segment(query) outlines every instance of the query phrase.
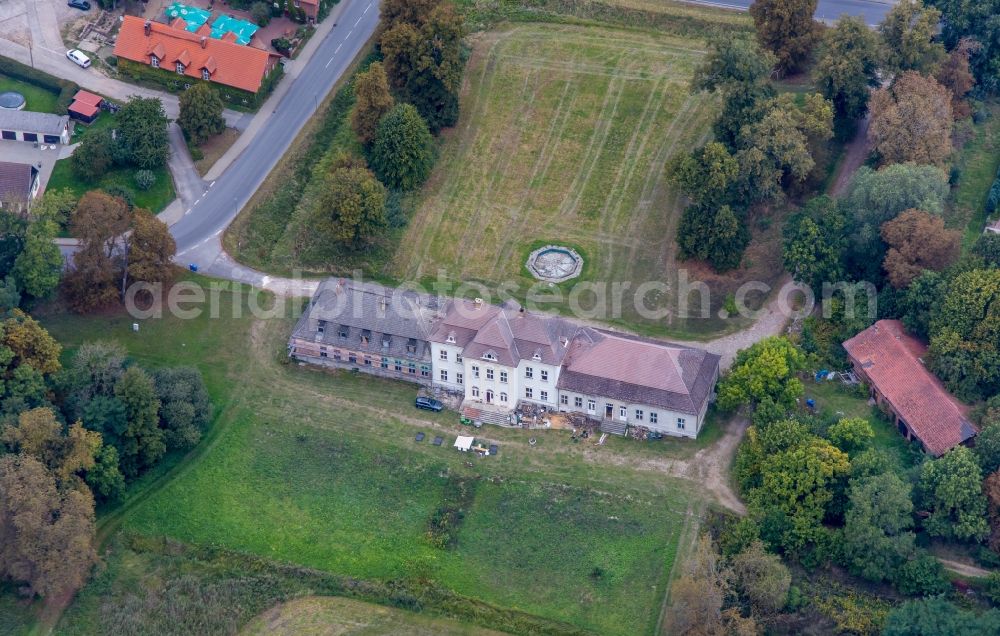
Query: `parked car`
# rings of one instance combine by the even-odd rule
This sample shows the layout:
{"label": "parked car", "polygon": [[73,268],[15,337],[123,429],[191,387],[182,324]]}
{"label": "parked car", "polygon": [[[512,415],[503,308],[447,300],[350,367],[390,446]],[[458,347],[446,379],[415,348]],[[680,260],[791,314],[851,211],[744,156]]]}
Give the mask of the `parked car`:
{"label": "parked car", "polygon": [[73,49],[66,52],[67,58],[83,68],[88,68],[91,64],[91,60],[82,52],[76,49]]}
{"label": "parked car", "polygon": [[416,397],[415,404],[416,408],[438,412],[442,411],[444,407],[443,403],[435,399],[427,397]]}
{"label": "parked car", "polygon": [[69,7],[76,8],[81,10],[86,11],[90,10],[91,6],[90,2],[86,0],[68,0],[67,4]]}

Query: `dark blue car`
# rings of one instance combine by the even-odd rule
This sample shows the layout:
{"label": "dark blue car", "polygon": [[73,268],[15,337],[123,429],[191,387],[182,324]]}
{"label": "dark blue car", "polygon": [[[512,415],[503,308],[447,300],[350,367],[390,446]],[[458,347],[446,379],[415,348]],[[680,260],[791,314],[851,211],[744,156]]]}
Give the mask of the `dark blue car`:
{"label": "dark blue car", "polygon": [[420,409],[428,410],[436,412],[439,412],[443,410],[444,406],[441,402],[435,399],[427,397],[417,397],[415,401],[415,406]]}

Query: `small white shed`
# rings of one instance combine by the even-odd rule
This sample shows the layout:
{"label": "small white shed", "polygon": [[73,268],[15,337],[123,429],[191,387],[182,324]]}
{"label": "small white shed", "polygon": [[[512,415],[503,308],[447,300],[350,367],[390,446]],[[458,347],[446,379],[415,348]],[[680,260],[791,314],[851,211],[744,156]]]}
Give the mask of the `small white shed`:
{"label": "small white shed", "polygon": [[474,444],[474,438],[471,436],[458,436],[454,444],[454,447],[463,452],[468,452]]}

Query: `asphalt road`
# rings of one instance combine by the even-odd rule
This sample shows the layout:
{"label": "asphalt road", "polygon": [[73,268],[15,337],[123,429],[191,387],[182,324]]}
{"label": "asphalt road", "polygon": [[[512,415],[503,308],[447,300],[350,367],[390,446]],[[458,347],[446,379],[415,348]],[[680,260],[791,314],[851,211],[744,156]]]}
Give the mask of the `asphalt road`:
{"label": "asphalt road", "polygon": [[324,39],[264,125],[243,152],[217,180],[211,183],[204,195],[170,229],[176,241],[178,255],[193,251],[219,236],[247,203],[256,190],[290,146],[297,134],[375,31],[379,18],[378,0],[344,0],[346,5],[337,19],[337,24]]}
{"label": "asphalt road", "polygon": [[[815,15],[816,19],[831,21],[835,20],[844,14],[861,17],[871,26],[878,25],[892,7],[893,3],[887,0],[819,0],[818,7]],[[747,10],[754,0],[684,0],[694,4]]]}

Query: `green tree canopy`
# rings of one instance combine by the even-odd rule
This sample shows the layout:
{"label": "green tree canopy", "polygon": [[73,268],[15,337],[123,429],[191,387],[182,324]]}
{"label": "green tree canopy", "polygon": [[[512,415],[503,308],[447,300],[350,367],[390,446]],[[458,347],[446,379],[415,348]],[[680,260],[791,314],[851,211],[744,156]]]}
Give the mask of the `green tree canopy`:
{"label": "green tree canopy", "polygon": [[337,161],[317,197],[313,214],[316,229],[321,236],[352,248],[359,248],[374,241],[380,230],[386,227],[386,189],[365,166],[363,162],[346,158]]}
{"label": "green tree canopy", "polygon": [[980,614],[961,609],[943,598],[931,598],[906,602],[891,611],[886,620],[882,636],[983,636],[1000,633],[1000,610],[992,609]]}
{"label": "green tree canopy", "polygon": [[23,251],[16,258],[12,274],[20,290],[31,297],[37,299],[48,297],[58,286],[64,262],[60,251],[54,240],[58,233],[56,224],[48,220],[38,220],[27,229]]}
{"label": "green tree canopy", "polygon": [[379,122],[384,115],[394,106],[395,101],[390,91],[386,74],[383,65],[379,62],[373,62],[367,70],[358,74],[354,83],[355,103],[351,116],[352,126],[360,142],[364,145],[368,145],[374,140]]}
{"label": "green tree canopy", "polygon": [[723,410],[729,411],[744,406],[754,406],[767,397],[776,403],[791,407],[804,391],[803,385],[796,375],[806,364],[806,355],[785,337],[771,336],[755,343],[748,348],[739,351],[731,369],[718,385],[718,406]]}
{"label": "green tree canopy", "polygon": [[816,64],[813,70],[813,76],[821,93],[833,103],[836,116],[843,119],[854,120],[863,117],[866,112],[871,88],[878,86],[879,43],[877,37],[860,18],[844,16],[837,22],[836,26],[826,31]]}
{"label": "green tree canopy", "polygon": [[706,260],[717,271],[726,271],[738,267],[746,247],[750,241],[750,235],[742,216],[737,214],[728,204],[715,208],[705,205],[693,205],[687,207],[678,225],[677,236],[681,258]]}
{"label": "green tree canopy", "polygon": [[224,104],[216,89],[207,82],[198,82],[179,96],[180,112],[177,122],[189,141],[197,145],[211,137],[224,131],[226,126],[223,116]]}
{"label": "green tree canopy", "polygon": [[422,185],[429,175],[435,159],[435,151],[432,138],[425,122],[415,108],[409,104],[401,103],[393,107],[380,121],[370,155],[371,168],[378,177],[380,181],[390,188],[404,190],[412,190]]}
{"label": "green tree canopy", "polygon": [[847,246],[847,224],[836,200],[824,195],[810,200],[801,212],[793,215],[785,225],[783,255],[785,269],[792,274],[795,281],[809,285],[820,298],[823,283],[835,283],[843,279],[845,275],[843,263]]}
{"label": "green tree canopy", "polygon": [[933,73],[946,57],[944,46],[934,39],[942,13],[935,8],[926,6],[919,0],[901,0],[894,4],[880,25],[879,30],[886,47],[885,67],[895,73],[912,70],[927,74]]}
{"label": "green tree canopy", "polygon": [[745,86],[767,82],[777,60],[769,51],[762,51],[754,40],[741,34],[727,33],[711,41],[709,52],[695,68],[692,83],[693,90],[726,92],[743,90]]}
{"label": "green tree canopy", "polygon": [[989,531],[986,517],[987,503],[982,491],[982,473],[974,455],[968,448],[958,446],[941,457],[923,465],[920,480],[920,492],[923,506],[930,514],[922,523],[929,535],[962,541],[985,538]]}
{"label": "green tree canopy", "polygon": [[116,117],[117,140],[121,148],[121,156],[130,165],[141,168],[152,169],[166,165],[169,148],[169,141],[167,129],[168,121],[159,98],[146,98],[133,96],[121,107]]}
{"label": "green tree canopy", "polygon": [[127,426],[116,446],[119,450],[121,471],[127,478],[133,478],[159,461],[166,451],[165,434],[159,427],[159,415],[160,402],[152,379],[145,371],[138,367],[129,367],[124,372],[114,387],[114,397],[123,405]]}
{"label": "green tree canopy", "polygon": [[893,473],[887,472],[860,479],[852,479],[849,495],[849,505],[845,518],[843,550],[847,565],[854,574],[875,582],[892,580],[896,572],[914,551],[915,534],[911,531],[913,507],[910,486]]}
{"label": "green tree canopy", "polygon": [[70,166],[75,176],[86,182],[93,183],[106,173],[113,163],[113,146],[115,142],[112,138],[110,129],[94,132],[86,136],[74,150],[70,158]]}

